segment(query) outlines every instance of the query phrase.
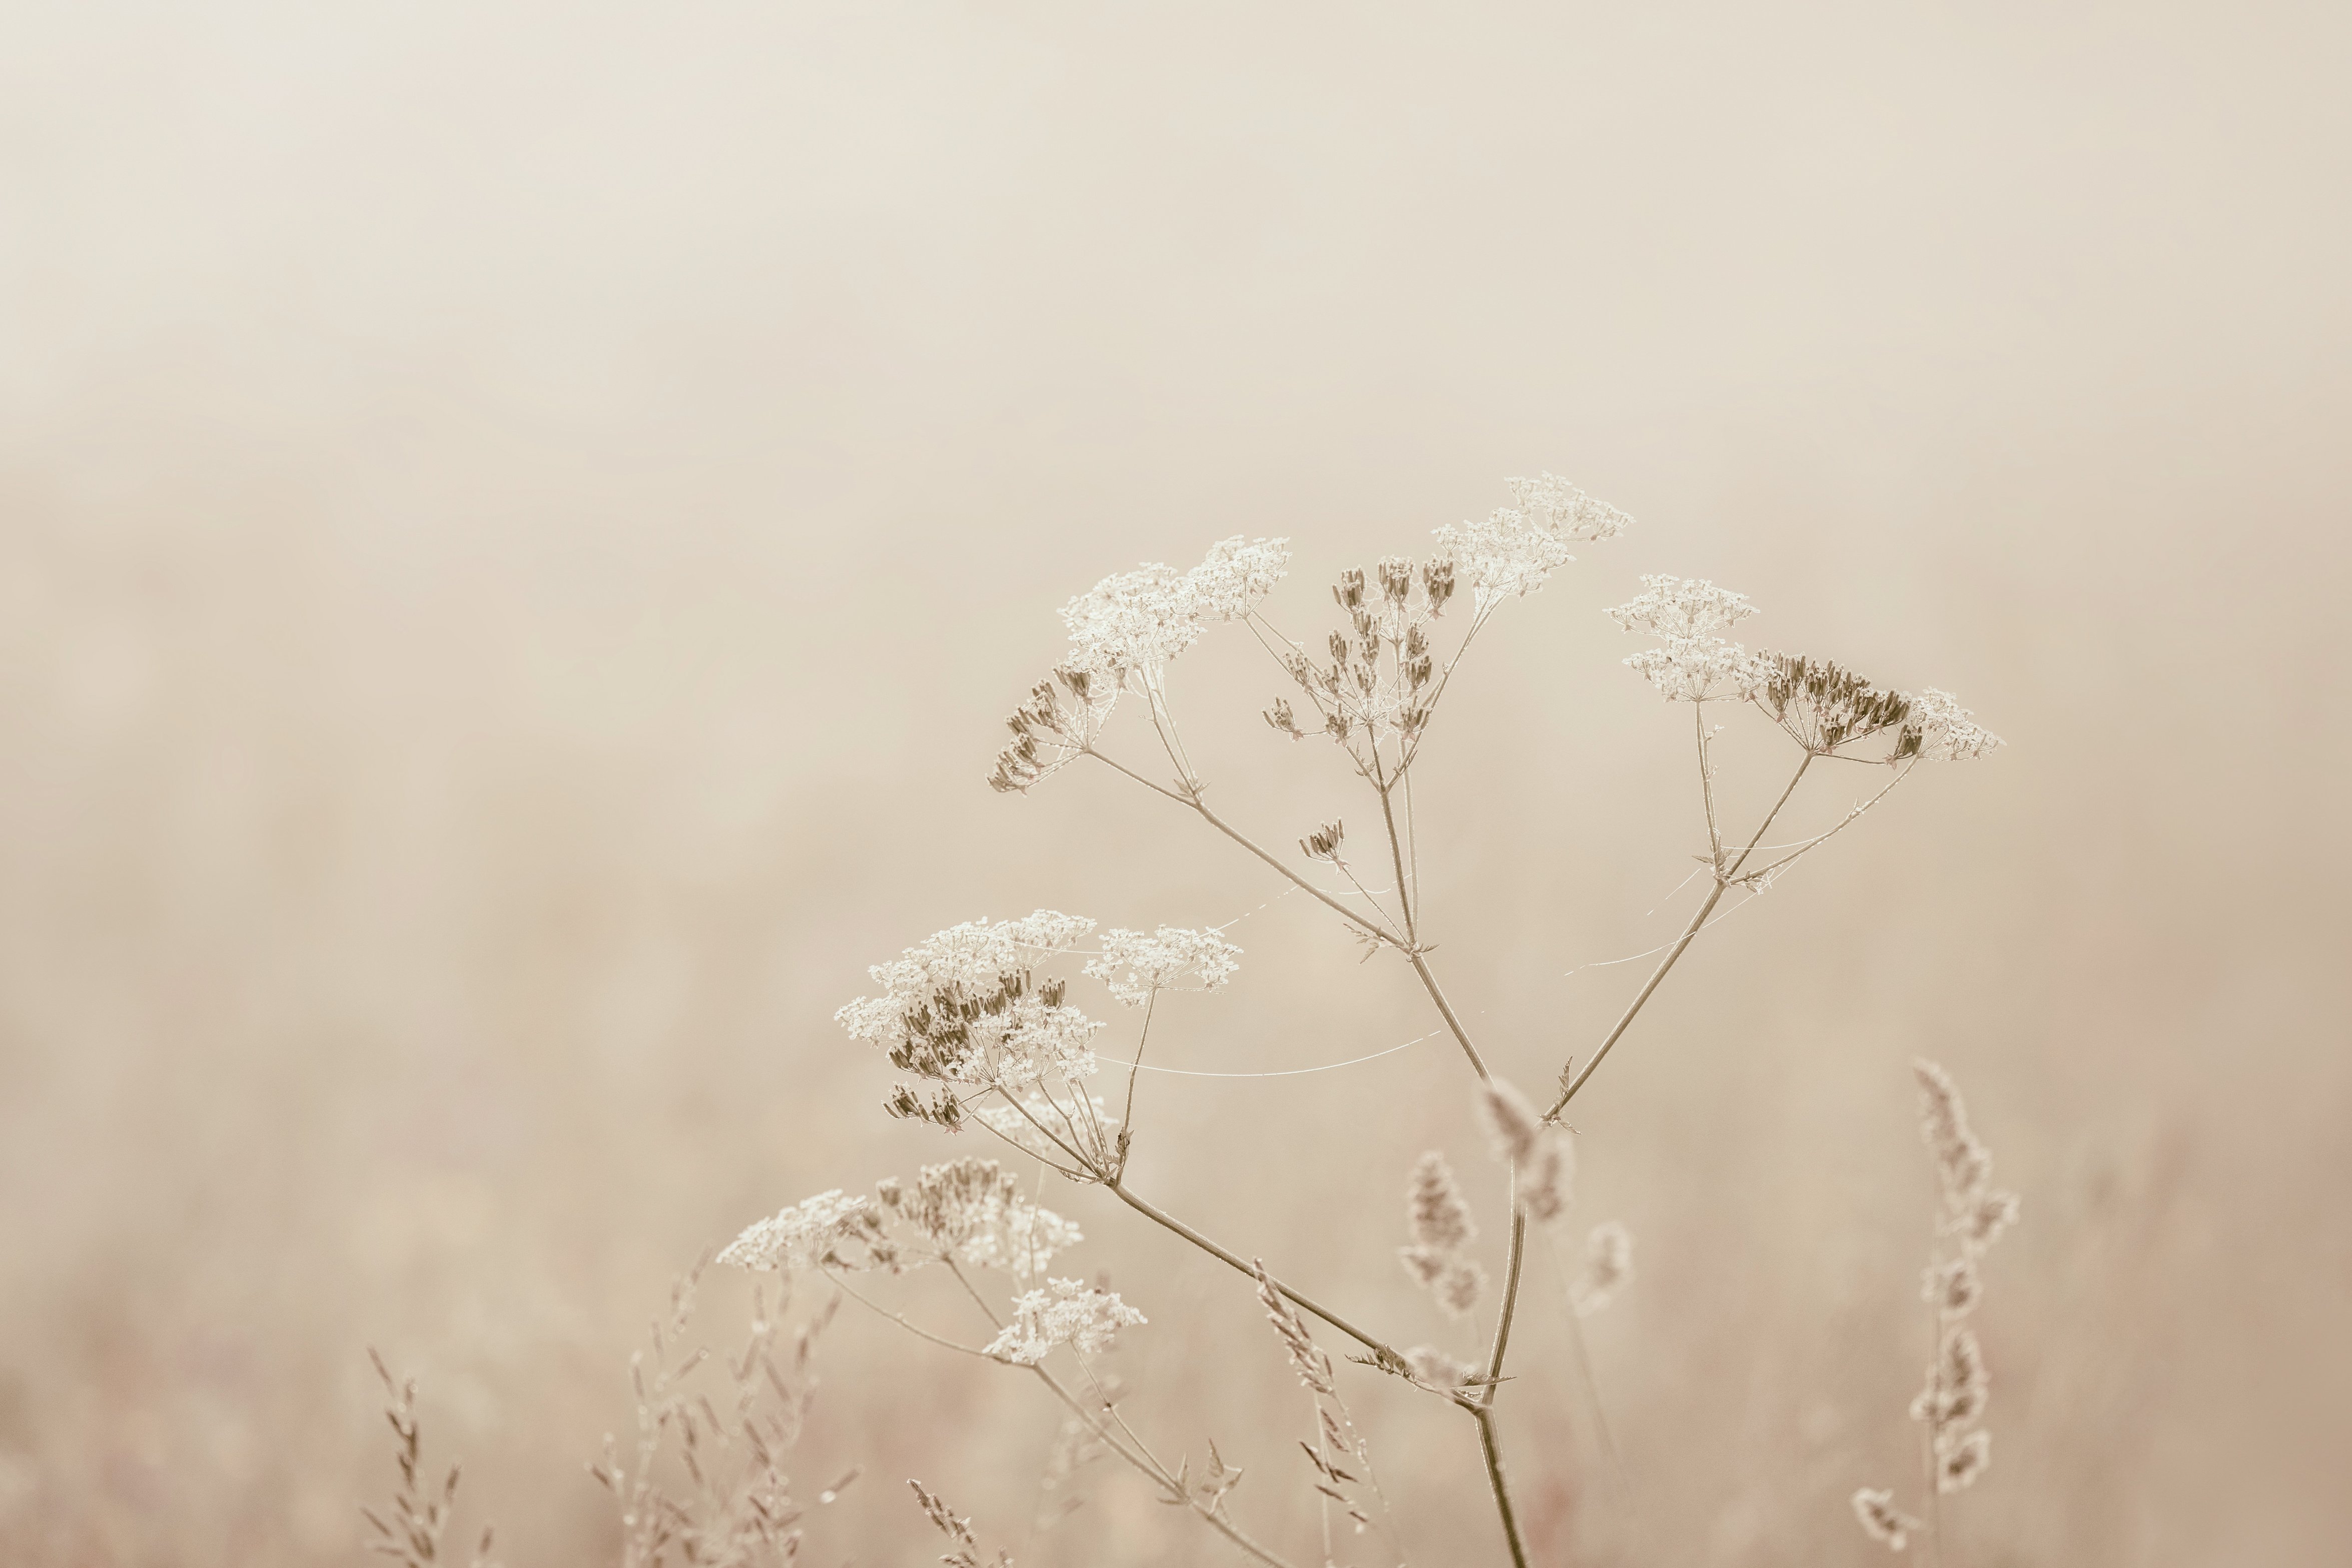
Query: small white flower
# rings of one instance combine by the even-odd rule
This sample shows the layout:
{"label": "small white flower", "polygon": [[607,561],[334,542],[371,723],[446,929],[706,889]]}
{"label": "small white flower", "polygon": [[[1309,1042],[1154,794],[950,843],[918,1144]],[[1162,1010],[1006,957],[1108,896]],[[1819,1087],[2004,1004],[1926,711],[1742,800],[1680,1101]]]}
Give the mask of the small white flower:
{"label": "small white flower", "polygon": [[1505,480],[1519,510],[1538,519],[1554,536],[1579,541],[1600,541],[1620,536],[1633,521],[1624,512],[1597,500],[1565,479],[1545,471],[1535,479],[1515,478]]}
{"label": "small white flower", "polygon": [[1014,1300],[1013,1320],[986,1348],[986,1353],[1021,1364],[1036,1364],[1058,1346],[1070,1345],[1082,1353],[1095,1353],[1110,1346],[1119,1327],[1145,1324],[1145,1315],[1123,1303],[1117,1294],[1098,1290],[1076,1279],[1048,1279],[1045,1289],[1025,1292]]}
{"label": "small white flower", "polygon": [[822,1263],[836,1245],[855,1233],[858,1216],[868,1208],[869,1200],[862,1196],[846,1196],[838,1188],[813,1196],[749,1227],[717,1257],[719,1262],[749,1270],[795,1272]]}
{"label": "small white flower", "polygon": [[1694,638],[1722,631],[1758,613],[1757,608],[1745,595],[1720,588],[1711,581],[1663,575],[1643,575],[1641,580],[1649,591],[1604,613],[1628,631],[1642,630],[1664,638]]}
{"label": "small white flower", "polygon": [[1906,744],[1916,737],[1916,754],[1927,761],[1965,761],[1980,757],[2004,744],[2001,739],[1973,721],[1973,713],[1960,706],[1952,694],[1929,687],[1910,699],[1912,709],[1902,737]]}
{"label": "small white flower", "polygon": [[1155,991],[1166,989],[1218,989],[1237,971],[1240,949],[1212,931],[1161,926],[1152,934],[1116,928],[1103,933],[1101,954],[1084,965],[1084,973],[1105,982],[1116,1000],[1129,1006],[1143,1005]]}
{"label": "small white flower", "polygon": [[1475,606],[1482,615],[1505,597],[1529,594],[1541,586],[1552,572],[1574,560],[1567,545],[1573,541],[1607,539],[1622,532],[1631,521],[1625,514],[1593,499],[1565,480],[1547,473],[1535,479],[1507,479],[1516,505],[1496,510],[1484,521],[1466,521],[1435,530],[1442,549],[1473,586]]}
{"label": "small white flower", "polygon": [[1646,594],[1605,612],[1627,631],[1645,631],[1661,637],[1663,645],[1622,661],[1643,675],[1668,700],[1695,701],[1745,698],[1766,687],[1776,670],[1770,661],[1716,634],[1757,613],[1750,600],[1708,581],[1645,574]]}
{"label": "small white flower", "polygon": [[1771,668],[1764,658],[1749,654],[1742,645],[1714,637],[1667,638],[1663,646],[1628,658],[1622,662],[1642,674],[1667,700],[1700,702],[1723,700],[1745,700],[1769,681]]}
{"label": "small white flower", "polygon": [[1043,1272],[1054,1255],[1083,1240],[1076,1225],[1031,1203],[1021,1194],[1017,1177],[991,1159],[967,1158],[921,1169],[911,1190],[893,1184],[881,1194],[886,1211],[918,1228],[944,1256],[979,1267],[1001,1268],[1024,1279]]}
{"label": "small white flower", "polygon": [[1072,599],[1061,613],[1072,637],[1069,667],[1121,684],[1130,672],[1155,681],[1168,662],[1190,647],[1209,624],[1242,618],[1280,580],[1288,557],[1286,539],[1245,541],[1238,536],[1217,542],[1201,565],[1181,574],[1165,564],[1152,563],[1103,579],[1087,593]]}
{"label": "small white flower", "polygon": [[1094,926],[1092,921],[1044,910],[1007,922],[971,921],[940,931],[869,973],[885,989],[881,997],[859,997],[835,1012],[835,1019],[852,1037],[882,1046],[898,1067],[937,1079],[982,1087],[1015,1087],[1054,1075],[1077,1079],[1097,1070],[1090,1038],[1102,1026],[1063,1001],[1059,982],[1034,984],[1030,968],[1041,959],[1067,951]]}

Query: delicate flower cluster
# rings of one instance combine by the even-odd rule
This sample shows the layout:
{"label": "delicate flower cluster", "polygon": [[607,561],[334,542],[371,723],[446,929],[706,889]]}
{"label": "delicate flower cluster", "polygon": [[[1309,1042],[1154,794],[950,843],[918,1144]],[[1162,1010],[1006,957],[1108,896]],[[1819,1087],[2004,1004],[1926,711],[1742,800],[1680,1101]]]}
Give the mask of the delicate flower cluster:
{"label": "delicate flower cluster", "polygon": [[922,1234],[940,1258],[1001,1269],[1024,1280],[1043,1271],[1054,1256],[1084,1239],[1076,1225],[1023,1198],[1017,1177],[991,1160],[966,1158],[921,1169],[911,1191],[894,1181],[880,1184],[877,1196],[884,1211]]}
{"label": "delicate flower cluster", "polygon": [[1472,585],[1475,605],[1482,616],[1507,596],[1522,596],[1539,588],[1552,572],[1574,560],[1567,546],[1572,542],[1605,540],[1622,532],[1632,519],[1588,495],[1565,480],[1546,473],[1534,479],[1507,479],[1516,505],[1496,510],[1483,522],[1467,521],[1436,530],[1443,551],[1456,563]]}
{"label": "delicate flower cluster", "polygon": [[1633,1243],[1629,1230],[1621,1222],[1608,1221],[1595,1226],[1588,1236],[1586,1266],[1570,1289],[1570,1305],[1579,1317],[1588,1317],[1604,1309],[1633,1277],[1632,1251]]}
{"label": "delicate flower cluster", "polygon": [[1178,989],[1214,990],[1223,985],[1237,969],[1240,949],[1212,931],[1162,926],[1151,934],[1115,928],[1102,934],[1100,954],[1084,965],[1084,973],[1105,982],[1116,1000],[1129,1006],[1142,1006],[1159,990]]}
{"label": "delicate flower cluster", "polygon": [[1289,553],[1286,539],[1246,541],[1237,536],[1215,543],[1201,564],[1183,574],[1156,563],[1106,578],[1071,601],[1060,612],[1072,639],[1070,658],[1006,720],[1014,738],[1000,753],[989,781],[1000,793],[1024,792],[1088,750],[1099,736],[1118,697],[1133,678],[1148,689],[1156,689],[1168,662],[1195,642],[1209,624],[1244,618],[1283,576]]}
{"label": "delicate flower cluster", "polygon": [[842,1248],[869,1234],[872,1225],[868,1198],[847,1196],[837,1188],[807,1199],[751,1226],[718,1256],[718,1262],[749,1270],[796,1272],[831,1262],[853,1266]]}
{"label": "delicate flower cluster", "polygon": [[1208,624],[1241,619],[1284,575],[1289,552],[1285,538],[1247,542],[1237,536],[1215,543],[1202,564],[1181,574],[1164,565],[1148,563],[1137,570],[1107,577],[1086,594],[1072,599],[1061,613],[1072,638],[1070,667],[1120,682],[1131,672],[1155,681],[1167,663],[1195,642]]}
{"label": "delicate flower cluster", "polygon": [[[881,1045],[898,1068],[940,1083],[980,1088],[1016,1088],[1052,1076],[1075,1079],[1097,1070],[1090,1039],[1101,1026],[1064,1002],[1061,981],[1034,984],[1030,966],[1042,958],[1070,950],[1094,922],[1041,910],[1022,920],[1003,922],[972,921],[940,931],[892,962],[869,970],[884,994],[856,999],[837,1011],[835,1018],[852,1037]],[[888,1104],[894,1111],[953,1123],[961,1117],[951,1095],[926,1104],[904,1085]]]}
{"label": "delicate flower cluster", "polygon": [[1498,1079],[1481,1082],[1476,1104],[1496,1158],[1508,1161],[1516,1171],[1517,1205],[1537,1223],[1549,1223],[1563,1215],[1571,1194],[1574,1172],[1573,1147],[1564,1131],[1546,1125],[1516,1089]]}
{"label": "delicate flower cluster", "polygon": [[852,1271],[886,1268],[894,1273],[943,1259],[1004,1270],[1024,1280],[1042,1271],[1055,1255],[1082,1240],[1077,1226],[1023,1198],[1015,1176],[987,1159],[965,1159],[921,1169],[911,1189],[893,1177],[879,1182],[873,1200],[827,1191],[750,1226],[719,1256],[719,1262],[751,1270],[794,1272],[819,1267]]}
{"label": "delicate flower cluster", "polygon": [[1484,1268],[1465,1252],[1477,1231],[1448,1163],[1437,1151],[1423,1152],[1412,1167],[1407,1195],[1408,1246],[1400,1249],[1400,1258],[1415,1282],[1431,1290],[1441,1309],[1451,1318],[1462,1318],[1474,1310],[1487,1282]]}
{"label": "delicate flower cluster", "polygon": [[[1972,1484],[1990,1466],[1990,1434],[1980,1426],[1989,1402],[1990,1378],[1980,1344],[1965,1320],[1982,1300],[1979,1264],[1985,1253],[2015,1220],[2020,1207],[2016,1194],[1991,1187],[1992,1157],[1969,1125],[1964,1103],[1949,1075],[1936,1063],[1919,1059],[1913,1064],[1920,1092],[1922,1134],[1935,1162],[1939,1191],[1937,1245],[1922,1277],[1922,1295],[1934,1311],[1939,1332],[1937,1353],[1909,1411],[1913,1419],[1927,1424],[1938,1491],[1956,1492]],[[1853,1506],[1866,1531],[1894,1550],[1901,1550],[1919,1523],[1894,1509],[1892,1493],[1866,1489],[1854,1494]]]}
{"label": "delicate flower cluster", "polygon": [[1725,590],[1706,580],[1645,574],[1642,579],[1649,592],[1605,612],[1624,629],[1645,631],[1661,638],[1663,646],[1629,658],[1622,662],[1643,675],[1668,700],[1697,702],[1729,698],[1745,698],[1762,688],[1769,678],[1769,665],[1717,634],[1758,612],[1746,596]]}
{"label": "delicate flower cluster", "polygon": [[1951,694],[1930,687],[1911,700],[1909,716],[1898,741],[1897,756],[1915,756],[1932,761],[1966,761],[1983,756],[2004,743],[2001,739],[1974,722],[1972,712],[1961,707]]}
{"label": "delicate flower cluster", "polygon": [[1142,1313],[1126,1305],[1117,1294],[1099,1290],[1076,1279],[1049,1279],[1045,1289],[1027,1291],[1014,1300],[1012,1321],[985,1349],[987,1354],[1020,1364],[1038,1364],[1055,1349],[1068,1344],[1082,1353],[1095,1353],[1110,1347],[1120,1327],[1144,1324],[1148,1321]]}

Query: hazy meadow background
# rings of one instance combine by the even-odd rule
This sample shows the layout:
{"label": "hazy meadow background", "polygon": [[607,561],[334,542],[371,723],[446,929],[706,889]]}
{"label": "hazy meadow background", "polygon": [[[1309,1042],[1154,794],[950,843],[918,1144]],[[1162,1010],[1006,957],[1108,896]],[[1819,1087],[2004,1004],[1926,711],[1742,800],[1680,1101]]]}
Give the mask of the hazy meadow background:
{"label": "hazy meadow background", "polygon": [[[1167,805],[1104,774],[1000,799],[981,784],[1006,710],[1058,652],[1057,606],[1105,574],[1241,531],[1296,541],[1276,616],[1319,637],[1329,576],[1496,504],[1504,474],[1561,471],[1640,520],[1496,623],[1424,766],[1426,902],[1449,986],[1505,1073],[1539,1086],[1616,1015],[1644,965],[1565,972],[1664,941],[1698,834],[1685,722],[1613,661],[1633,648],[1599,614],[1651,570],[1715,577],[1759,600],[1755,638],[1957,692],[2012,743],[1989,763],[1927,773],[1696,951],[1583,1099],[1580,1222],[1629,1222],[1641,1278],[1591,1331],[1633,1495],[1612,1500],[1549,1294],[1529,1319],[1506,1426],[1543,1561],[1771,1564],[1883,1562],[1845,1510],[1856,1485],[1910,1481],[1925,1173],[1906,1064],[1926,1052],[1956,1072],[2027,1218],[1990,1268],[1994,1471],[1950,1512],[1967,1564],[2315,1564],[2352,1559],[2352,1256],[2343,786],[2352,148],[2346,11],[2324,5],[1375,6],[1370,5],[0,5],[0,1560],[31,1568],[359,1563],[356,1506],[392,1477],[362,1347],[424,1373],[427,1449],[459,1455],[511,1566],[601,1562],[614,1526],[581,1463],[628,1419],[625,1358],[678,1270],[762,1212],[950,1152],[877,1109],[890,1074],[828,1023],[873,963],[943,924],[1053,905],[1126,925],[1244,921],[1239,982],[1174,1009],[1160,1061],[1235,1071],[1339,1061],[1426,1028],[1402,978]],[[1499,1213],[1454,1059],[1436,1042],[1343,1073],[1147,1085],[1135,1178],[1161,1201],[1412,1342],[1441,1333],[1391,1258],[1410,1156],[1444,1146]],[[934,1558],[900,1480],[920,1474],[1027,1563],[1219,1563],[1209,1538],[1107,1469],[1069,1521],[1028,1539],[1053,1415],[1029,1385],[843,1319],[799,1476],[867,1473],[814,1523],[816,1563]],[[1249,1465],[1244,1513],[1306,1550],[1300,1401],[1244,1287],[1084,1194],[1061,1194],[1098,1268],[1155,1320],[1117,1358],[1149,1431]],[[1227,635],[1177,665],[1180,712],[1225,811],[1276,844],[1356,804],[1327,748],[1288,748],[1255,716],[1278,684],[1247,640]],[[1424,1564],[1496,1560],[1469,1427],[1367,1378],[1360,1406]],[[1733,755],[1743,799],[1779,781],[1761,746]]]}

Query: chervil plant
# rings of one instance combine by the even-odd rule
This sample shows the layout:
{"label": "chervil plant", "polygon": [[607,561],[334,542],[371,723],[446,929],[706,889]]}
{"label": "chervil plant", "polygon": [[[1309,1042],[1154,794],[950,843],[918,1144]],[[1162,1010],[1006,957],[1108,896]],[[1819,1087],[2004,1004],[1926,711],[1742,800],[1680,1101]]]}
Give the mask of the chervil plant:
{"label": "chervil plant", "polygon": [[[1254,1560],[1282,1564],[1286,1548],[1247,1530],[1230,1501],[1234,1475],[1213,1448],[1205,1464],[1167,1463],[1130,1424],[1094,1360],[1120,1333],[1147,1328],[1143,1310],[1055,1268],[1079,1238],[1076,1226],[1024,1195],[1015,1171],[1041,1164],[1067,1182],[1096,1184],[1251,1281],[1317,1405],[1308,1479],[1324,1500],[1324,1562],[1335,1511],[1368,1526],[1380,1504],[1370,1456],[1347,1414],[1340,1373],[1314,1334],[1337,1333],[1363,1375],[1400,1378],[1428,1394],[1433,1416],[1464,1420],[1482,1450],[1501,1546],[1515,1565],[1528,1561],[1497,1426],[1529,1230],[1559,1225],[1574,1173],[1574,1139],[1561,1118],[1728,894],[1752,895],[1859,818],[1923,763],[1979,758],[2000,744],[1946,692],[1893,690],[1811,655],[1754,653],[1725,636],[1757,612],[1747,598],[1705,581],[1655,576],[1610,616],[1655,644],[1623,661],[1691,715],[1709,889],[1614,1027],[1559,1071],[1557,1093],[1542,1110],[1494,1075],[1434,969],[1415,835],[1414,772],[1446,696],[1488,620],[1571,562],[1570,545],[1620,535],[1628,517],[1549,474],[1508,481],[1513,502],[1483,521],[1439,529],[1431,553],[1340,572],[1332,591],[1337,620],[1318,642],[1292,637],[1263,608],[1290,562],[1286,540],[1228,538],[1189,572],[1154,564],[1107,578],[1064,607],[1069,651],[1013,712],[990,784],[1024,795],[1072,767],[1105,768],[1288,880],[1372,950],[1412,970],[1475,1082],[1472,1099],[1513,1194],[1499,1286],[1471,1252],[1477,1225],[1441,1155],[1411,1161],[1403,1266],[1449,1318],[1492,1310],[1488,1350],[1472,1365],[1427,1346],[1411,1347],[1307,1294],[1285,1270],[1240,1255],[1134,1189],[1127,1172],[1137,1139],[1137,1072],[1162,992],[1219,989],[1238,966],[1240,951],[1213,930],[1098,931],[1091,920],[1051,911],[940,931],[871,971],[878,991],[843,1006],[836,1019],[902,1074],[884,1109],[992,1145],[856,1196],[827,1192],[750,1228],[721,1261],[826,1279],[887,1321],[946,1349],[1025,1372],[1065,1405],[1080,1438],[1126,1462]],[[1282,854],[1248,835],[1217,805],[1186,749],[1173,666],[1200,637],[1231,624],[1257,639],[1287,689],[1263,715],[1281,736],[1338,746],[1363,788],[1353,837],[1339,806]],[[1748,710],[1786,735],[1796,759],[1777,801],[1750,829],[1737,831],[1718,805],[1715,749],[1720,721]],[[1825,832],[1769,847],[1766,836],[1807,779],[1831,764],[1859,765],[1885,780]],[[926,1267],[945,1270],[965,1289],[975,1324],[969,1332],[914,1322],[873,1293],[887,1277]],[[1631,1275],[1631,1237],[1613,1224],[1593,1231],[1571,1300],[1578,1313],[1594,1310]],[[1088,1014],[1074,984],[1089,979],[1137,1019],[1131,1036]],[[965,1521],[918,1490],[966,1561],[979,1549]],[[1937,1436],[1949,1466],[1983,1464],[1982,1442]]]}

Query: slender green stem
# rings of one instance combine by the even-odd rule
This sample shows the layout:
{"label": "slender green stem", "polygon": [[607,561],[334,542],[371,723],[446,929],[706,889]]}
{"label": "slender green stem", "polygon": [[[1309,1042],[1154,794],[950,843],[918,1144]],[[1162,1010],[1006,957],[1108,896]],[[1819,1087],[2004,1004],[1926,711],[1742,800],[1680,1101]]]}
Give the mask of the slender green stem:
{"label": "slender green stem", "polygon": [[[1114,1194],[1137,1211],[1255,1280],[1258,1269],[1228,1249],[1129,1191],[1121,1181],[1114,1180],[1103,1184]],[[1302,1293],[1269,1277],[1269,1280],[1283,1296],[1371,1351],[1384,1367],[1400,1369],[1406,1365],[1401,1353]]]}

